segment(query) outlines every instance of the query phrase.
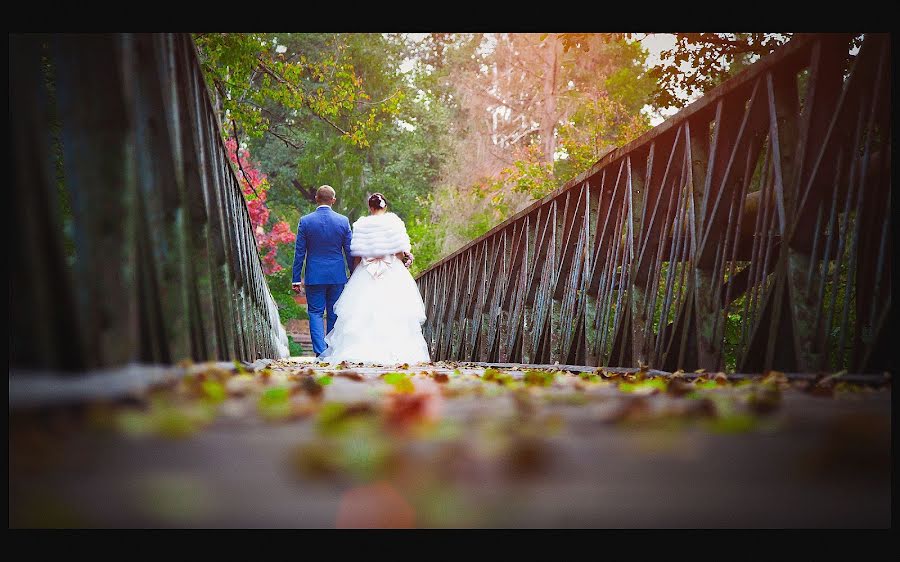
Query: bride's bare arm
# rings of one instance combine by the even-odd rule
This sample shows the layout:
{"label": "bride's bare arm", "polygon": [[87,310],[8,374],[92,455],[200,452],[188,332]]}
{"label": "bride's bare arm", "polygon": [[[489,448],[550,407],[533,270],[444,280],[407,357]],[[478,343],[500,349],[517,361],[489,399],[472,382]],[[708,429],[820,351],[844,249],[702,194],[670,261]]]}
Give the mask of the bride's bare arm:
{"label": "bride's bare arm", "polygon": [[361,260],[361,257],[357,256],[355,257],[353,257],[352,262],[354,271],[359,264]]}

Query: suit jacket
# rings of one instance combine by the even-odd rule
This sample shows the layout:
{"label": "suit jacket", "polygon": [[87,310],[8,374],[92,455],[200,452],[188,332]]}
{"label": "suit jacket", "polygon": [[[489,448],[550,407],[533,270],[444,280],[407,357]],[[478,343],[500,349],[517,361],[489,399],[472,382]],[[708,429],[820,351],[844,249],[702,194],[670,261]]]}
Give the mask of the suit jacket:
{"label": "suit jacket", "polygon": [[308,285],[325,284],[343,284],[348,281],[347,270],[351,269],[351,230],[348,218],[335,212],[328,206],[321,206],[313,212],[302,217],[299,222],[297,231],[293,269],[293,283],[300,282],[305,260],[306,264],[303,282]]}

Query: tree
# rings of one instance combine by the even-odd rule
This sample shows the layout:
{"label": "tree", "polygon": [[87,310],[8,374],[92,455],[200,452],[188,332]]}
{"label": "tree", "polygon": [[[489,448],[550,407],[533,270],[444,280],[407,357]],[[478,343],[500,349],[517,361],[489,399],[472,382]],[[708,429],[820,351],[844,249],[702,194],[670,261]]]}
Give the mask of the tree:
{"label": "tree", "polygon": [[[413,56],[414,44],[400,34],[278,34],[278,44],[285,47],[285,56],[300,50],[310,59],[319,59],[339,51],[341,63],[350,66],[373,100],[392,104],[393,111],[377,113],[379,125],[368,130],[365,145],[353,143],[328,123],[308,113],[298,113],[288,125],[284,125],[286,109],[281,103],[270,102],[266,110],[272,118],[267,133],[253,137],[248,135],[242,140],[267,176],[266,204],[274,218],[296,226],[300,216],[315,208],[315,191],[322,184],[332,185],[337,191],[335,210],[344,214],[352,221],[367,212],[366,201],[371,192],[384,192],[393,210],[412,228],[417,224],[430,224],[428,197],[438,179],[449,151],[447,147],[452,119],[442,102],[423,90],[416,73],[402,71],[401,66],[408,57]],[[276,256],[277,263],[287,267],[293,259],[292,248],[281,244]],[[414,254],[427,257],[428,251],[414,238]]]}
{"label": "tree", "polygon": [[[588,169],[607,152],[632,140],[650,128],[649,117],[641,112],[654,85],[643,66],[646,54],[638,42],[621,39],[593,38],[595,56],[602,56],[602,64],[581,62],[588,85],[575,90],[575,82],[571,81],[567,111],[561,116],[552,133],[558,141],[558,146],[551,158],[547,157],[544,144],[531,143],[517,152],[518,158],[511,166],[503,170],[488,187],[493,193],[502,194],[505,187],[510,187],[515,191],[528,193],[534,200],[540,198],[571,178]],[[581,46],[590,47],[591,41],[582,38]],[[590,51],[581,51],[583,57],[587,55]],[[586,76],[594,76],[594,80],[588,80]]]}
{"label": "tree", "polygon": [[[583,34],[572,46],[566,34],[498,34],[469,37],[452,41],[444,37],[432,38],[428,54],[435,89],[454,106],[449,110],[460,117],[459,141],[432,199],[433,228],[442,231],[444,253],[473,239],[594,163],[605,151],[629,141],[649,127],[649,118],[641,113],[654,84],[643,67],[646,54],[637,43],[617,35]],[[437,59],[440,53],[445,57],[442,65]]]}
{"label": "tree", "polygon": [[[650,69],[648,75],[658,83],[648,102],[657,108],[682,108],[698,95],[702,95],[762,57],[767,55],[790,39],[793,34],[787,33],[675,33],[676,46],[660,53],[661,64]],[[572,49],[585,52],[590,50],[590,34],[578,33],[562,33],[560,37],[565,49]],[[639,39],[648,34],[641,33],[606,34],[607,40]]]}
{"label": "tree", "polygon": [[253,138],[267,133],[292,146],[290,135],[299,119],[313,117],[330,126],[353,146],[367,146],[369,134],[379,129],[382,123],[377,117],[382,113],[391,114],[395,109],[389,100],[373,103],[363,87],[363,81],[343,56],[344,47],[337,38],[315,34],[305,37],[295,37],[302,34],[291,34],[290,45],[279,42],[279,34],[243,33],[205,33],[194,35],[204,72],[224,124],[233,126],[235,136],[239,128]]}
{"label": "tree", "polygon": [[[276,220],[273,232],[281,230],[281,222],[296,225],[300,215],[315,208],[315,191],[322,183],[334,186],[339,194],[336,209],[352,219],[366,212],[365,203],[370,191],[382,191],[388,198],[394,211],[408,217],[420,211],[419,197],[426,196],[440,163],[442,151],[438,147],[442,126],[434,124],[441,111],[431,111],[407,97],[414,91],[399,68],[408,53],[408,46],[400,35],[378,34],[198,34],[196,38],[208,81],[218,102],[226,133],[252,152],[267,177],[265,193],[248,193],[248,206],[264,201],[266,214],[271,212]],[[281,250],[265,250],[264,259],[288,266],[293,256],[289,245],[274,245]],[[242,178],[242,182],[255,188],[255,180]],[[247,165],[246,157],[232,162]],[[246,171],[237,166],[239,178]],[[278,270],[270,263],[269,270]]]}
{"label": "tree", "polygon": [[791,34],[755,33],[675,33],[676,43],[674,48],[660,52],[662,64],[651,69],[650,73],[658,85],[651,98],[653,104],[661,108],[669,107],[680,108],[688,104],[694,96],[704,94],[761,57],[767,55],[791,38]]}
{"label": "tree", "polygon": [[285,244],[292,245],[295,240],[295,234],[290,230],[290,226],[284,221],[276,221],[267,232],[266,227],[270,221],[270,212],[266,204],[268,185],[267,177],[260,172],[250,158],[249,151],[242,149],[238,151],[237,142],[232,138],[228,138],[225,143],[229,159],[240,167],[245,172],[238,178],[245,199],[254,235],[261,258],[263,272],[268,275],[276,273],[283,268],[276,261],[279,245]]}

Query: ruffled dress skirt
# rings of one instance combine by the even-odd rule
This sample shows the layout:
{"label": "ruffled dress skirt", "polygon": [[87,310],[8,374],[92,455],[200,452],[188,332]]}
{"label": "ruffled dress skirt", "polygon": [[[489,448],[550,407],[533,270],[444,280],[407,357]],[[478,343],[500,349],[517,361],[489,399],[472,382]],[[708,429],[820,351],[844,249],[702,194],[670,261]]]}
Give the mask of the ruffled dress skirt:
{"label": "ruffled dress skirt", "polygon": [[325,337],[327,348],[319,357],[320,361],[339,363],[343,361],[358,363],[393,364],[429,362],[430,356],[421,328],[426,318],[424,304],[416,284],[412,276],[399,260],[394,259],[390,266],[382,266],[383,272],[375,278],[363,264],[356,267],[334,307],[337,318],[334,327]]}

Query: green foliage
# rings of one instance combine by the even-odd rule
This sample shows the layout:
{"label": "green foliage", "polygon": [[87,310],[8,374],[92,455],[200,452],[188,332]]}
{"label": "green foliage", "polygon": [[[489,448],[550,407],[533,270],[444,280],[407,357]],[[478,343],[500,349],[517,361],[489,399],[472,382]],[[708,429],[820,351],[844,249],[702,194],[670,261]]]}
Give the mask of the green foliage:
{"label": "green foliage", "polygon": [[304,356],[304,350],[302,346],[289,338],[289,350],[290,356],[295,357]]}
{"label": "green foliage", "polygon": [[374,104],[363,86],[363,80],[343,54],[347,48],[337,37],[321,34],[209,33],[194,34],[194,39],[201,56],[201,64],[225,124],[231,123],[254,138],[280,127],[290,129],[295,122],[313,118],[329,125],[353,146],[369,146],[368,136],[382,127],[385,115],[390,116],[396,111],[397,99]]}
{"label": "green foliage", "polygon": [[290,266],[272,275],[267,276],[267,282],[271,293],[277,305],[282,323],[286,323],[290,319],[308,319],[308,314],[305,308],[295,302],[293,298],[294,294],[291,288],[292,274]]}
{"label": "green foliage", "polygon": [[[262,134],[248,135],[244,140],[267,176],[269,187],[267,203],[275,220],[284,220],[294,228],[301,216],[315,209],[314,192],[322,184],[332,185],[338,194],[334,210],[345,215],[353,222],[367,212],[366,199],[375,190],[385,194],[391,210],[401,217],[412,232],[415,273],[434,260],[443,241],[441,233],[424,226],[431,224],[428,199],[448,155],[448,111],[419,87],[415,72],[404,74],[399,66],[414,50],[413,44],[402,36],[393,34],[270,34],[266,40],[275,40],[287,49],[283,55],[286,61],[305,60],[306,68],[318,64],[331,68],[349,67],[369,99],[358,96],[351,109],[341,108],[347,118],[366,108],[380,108],[365,133],[365,142],[348,142],[347,136],[309,110],[293,107],[290,97],[269,96],[260,113],[269,120]],[[283,267],[291,267],[293,248],[281,247],[275,260]],[[253,83],[263,93],[283,86],[266,83],[264,77]],[[244,39],[233,38],[241,61],[254,49],[241,49]],[[333,77],[326,72],[325,78],[336,89],[341,87],[336,69]],[[209,55],[206,65],[220,66],[226,59]],[[218,38],[210,41],[217,45],[226,40]]]}
{"label": "green foliage", "polygon": [[661,108],[669,107],[682,108],[696,95],[702,95],[745,68],[760,57],[767,55],[790,38],[791,34],[753,33],[676,33],[676,47],[661,52],[662,64],[651,69],[650,75],[658,85],[651,97],[651,103]]}
{"label": "green foliage", "polygon": [[[415,257],[410,272],[414,277],[440,259],[444,235],[443,231],[435,226],[432,221],[420,216],[411,221],[406,223],[407,231],[412,243],[412,252]],[[426,209],[429,205],[423,205]]]}

